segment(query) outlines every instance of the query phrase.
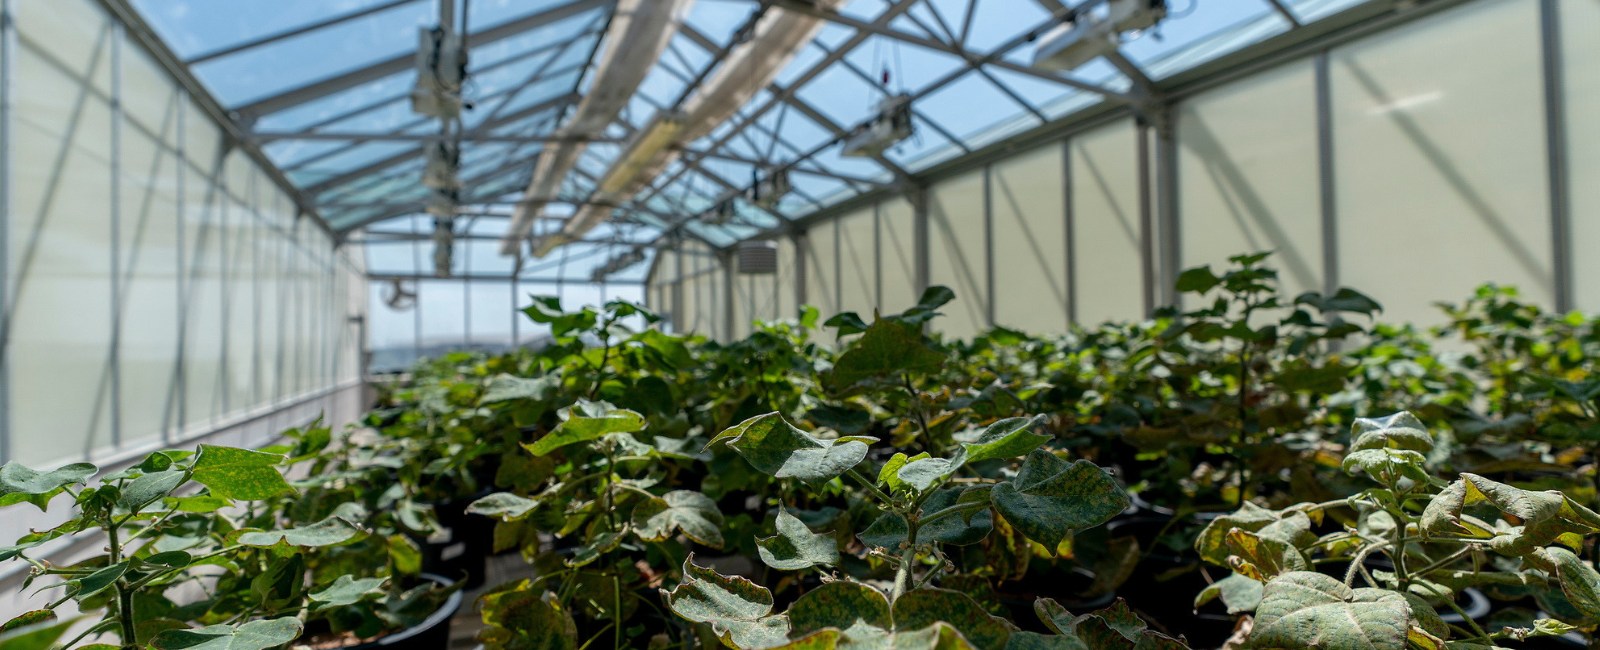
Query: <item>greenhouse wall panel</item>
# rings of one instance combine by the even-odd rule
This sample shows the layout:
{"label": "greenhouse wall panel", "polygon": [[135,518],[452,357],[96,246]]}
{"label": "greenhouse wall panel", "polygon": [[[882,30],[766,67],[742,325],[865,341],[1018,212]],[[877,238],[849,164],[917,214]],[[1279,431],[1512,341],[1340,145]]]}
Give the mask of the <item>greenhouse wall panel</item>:
{"label": "greenhouse wall panel", "polygon": [[1600,105],[1600,74],[1596,74],[1593,63],[1600,59],[1600,4],[1589,0],[1564,0],[1559,3],[1561,58],[1563,62],[1561,115],[1565,118],[1568,172],[1565,180],[1571,194],[1568,220],[1571,225],[1570,238],[1566,247],[1572,264],[1574,306],[1591,313],[1600,311],[1600,255],[1593,254],[1600,249],[1600,185],[1594,179],[1600,179],[1600,112],[1594,108]]}
{"label": "greenhouse wall panel", "polygon": [[877,265],[877,226],[876,209],[870,207],[850,213],[838,219],[836,223],[838,229],[839,301],[838,311],[854,311],[869,320],[878,303],[877,288],[878,284]]}
{"label": "greenhouse wall panel", "polygon": [[[225,148],[223,130],[137,40],[92,1],[17,0],[9,3],[13,57],[1,63],[12,102],[5,113],[10,161],[5,217],[7,336],[2,358],[9,391],[0,424],[0,459],[39,465],[85,459],[113,461],[158,445],[190,440],[265,414],[289,394],[304,397],[335,387],[336,356],[347,359],[347,381],[360,376],[357,334],[341,345],[333,331],[364,308],[335,302],[333,262],[337,257],[327,235],[303,218],[300,237],[290,234],[293,206],[282,190],[238,147]],[[306,370],[292,379],[279,373],[286,367]],[[333,417],[351,417],[313,399]]]}
{"label": "greenhouse wall panel", "polygon": [[836,222],[830,220],[810,228],[806,232],[801,253],[805,258],[804,266],[806,271],[805,288],[806,303],[815,306],[826,316],[841,312],[839,297],[839,271],[837,251]]}
{"label": "greenhouse wall panel", "polygon": [[878,203],[878,244],[880,307],[884,314],[898,313],[914,305],[919,296],[917,285],[916,238],[917,234],[915,209],[911,202],[903,198],[892,198]]}
{"label": "greenhouse wall panel", "polygon": [[995,324],[1031,332],[1055,332],[1064,330],[1070,318],[1066,263],[1066,219],[1063,150],[1060,145],[1042,147],[1011,157],[991,168],[991,204],[994,239]]}
{"label": "greenhouse wall panel", "polygon": [[1217,270],[1226,267],[1229,256],[1258,251],[1271,251],[1286,293],[1293,296],[1305,291],[1322,291],[1325,277],[1318,155],[1315,66],[1311,60],[1302,60],[1192,98],[1180,105],[1176,129],[1180,150],[1178,177],[1181,252],[1180,268],[1209,264]]}
{"label": "greenhouse wall panel", "polygon": [[934,326],[949,336],[969,337],[990,326],[989,284],[990,268],[988,221],[986,202],[986,171],[981,169],[939,182],[929,189],[929,271],[931,284],[948,286],[956,293],[956,301],[942,309],[947,316]]}
{"label": "greenhouse wall panel", "polygon": [[1070,274],[1075,290],[1077,320],[1084,323],[1141,318],[1144,314],[1142,284],[1141,207],[1136,133],[1133,123],[1125,120],[1075,136],[1069,143],[1069,157],[1074,249]]}
{"label": "greenhouse wall panel", "polygon": [[1368,291],[1385,307],[1385,320],[1433,323],[1441,319],[1433,301],[1467,298],[1478,285],[1489,282],[1517,286],[1528,301],[1553,307],[1550,220],[1540,62],[1538,2],[1487,2],[1471,4],[1333,51],[1330,63],[1340,284]]}

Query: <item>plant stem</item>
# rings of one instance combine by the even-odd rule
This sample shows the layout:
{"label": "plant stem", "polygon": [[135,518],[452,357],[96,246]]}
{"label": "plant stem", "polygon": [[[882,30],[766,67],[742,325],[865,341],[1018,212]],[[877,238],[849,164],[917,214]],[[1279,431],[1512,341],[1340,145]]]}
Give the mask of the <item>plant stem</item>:
{"label": "plant stem", "polygon": [[1423,576],[1430,572],[1448,564],[1466,555],[1477,548],[1469,545],[1464,547],[1449,555],[1433,562],[1424,567],[1412,573],[1414,575]]}
{"label": "plant stem", "polygon": [[933,441],[929,427],[926,420],[920,394],[911,381],[909,374],[903,374],[902,378],[904,387],[910,395],[913,401],[913,413],[917,420],[923,436],[924,444],[929,451],[933,451]]}
{"label": "plant stem", "polygon": [[990,503],[986,501],[975,501],[968,503],[955,505],[930,513],[919,521],[919,525],[924,526],[931,524],[933,522],[966,510],[972,510],[990,507]]}
{"label": "plant stem", "polygon": [[[133,594],[125,578],[119,577],[114,584],[118,606],[118,617],[121,628],[121,639],[123,648],[138,648],[137,633],[133,616],[132,598]],[[107,528],[109,560],[110,565],[115,565],[121,562],[122,554],[117,525],[111,524],[108,516],[108,524]]]}
{"label": "plant stem", "polygon": [[[1352,560],[1347,571],[1344,582],[1347,587],[1352,586],[1356,575],[1358,571],[1364,571],[1363,565],[1367,557],[1373,552],[1388,546],[1392,543],[1388,541],[1384,541],[1363,548]],[[1378,586],[1374,584],[1371,586]]]}
{"label": "plant stem", "polygon": [[851,468],[845,474],[864,486],[867,490],[886,505],[892,506],[894,503],[894,499],[877,487],[875,482],[862,475],[857,469]]}
{"label": "plant stem", "polygon": [[918,523],[908,519],[908,529],[907,540],[901,554],[900,563],[897,569],[893,589],[890,600],[891,604],[908,591],[912,577],[914,563],[916,559],[916,536]]}
{"label": "plant stem", "polygon": [[620,579],[614,574],[612,575],[613,589],[613,616],[616,623],[614,627],[614,650],[621,650],[622,646],[622,637],[623,631],[620,624],[621,620],[622,612],[620,604]]}

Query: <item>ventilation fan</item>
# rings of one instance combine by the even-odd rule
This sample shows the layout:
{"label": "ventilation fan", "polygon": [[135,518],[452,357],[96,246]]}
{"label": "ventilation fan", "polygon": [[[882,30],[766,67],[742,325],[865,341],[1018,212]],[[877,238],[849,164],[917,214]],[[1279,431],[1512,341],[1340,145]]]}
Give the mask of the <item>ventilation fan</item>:
{"label": "ventilation fan", "polygon": [[417,294],[414,287],[408,288],[402,280],[394,278],[383,292],[382,297],[385,304],[394,311],[405,311],[411,309],[416,303]]}

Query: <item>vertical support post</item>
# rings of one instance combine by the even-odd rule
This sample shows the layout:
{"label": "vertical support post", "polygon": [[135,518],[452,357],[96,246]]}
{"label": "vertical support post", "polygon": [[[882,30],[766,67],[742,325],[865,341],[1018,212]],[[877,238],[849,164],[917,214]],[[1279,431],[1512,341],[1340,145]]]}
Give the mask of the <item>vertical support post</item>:
{"label": "vertical support post", "polygon": [[918,297],[927,290],[931,283],[930,258],[930,227],[929,198],[925,187],[918,186],[910,189],[906,195],[913,208],[914,289]]}
{"label": "vertical support post", "polygon": [[513,349],[520,347],[520,319],[522,315],[516,306],[519,300],[520,290],[520,275],[523,261],[521,249],[519,245],[511,280],[509,281],[511,313],[511,345]]}
{"label": "vertical support post", "polygon": [[186,361],[189,286],[187,264],[187,180],[190,170],[186,142],[187,93],[181,90],[174,90],[176,161],[175,189],[176,193],[175,237],[177,242],[175,260],[176,267],[177,313],[176,329],[177,345],[174,363],[174,379],[171,389],[176,408],[174,414],[175,420],[163,429],[163,442],[169,444],[175,441],[186,423],[187,381]]}
{"label": "vertical support post", "polygon": [[[843,280],[842,272],[841,237],[838,217],[828,219],[827,224],[832,233],[832,256],[833,266],[831,278],[832,282],[832,292],[833,309],[838,312],[843,312],[842,291]],[[825,318],[831,314],[823,314]]]}
{"label": "vertical support post", "polygon": [[808,232],[804,230],[798,230],[791,234],[791,243],[795,253],[794,271],[796,316],[800,313],[799,310],[807,305],[807,294],[808,255],[810,247]]}
{"label": "vertical support post", "polygon": [[1330,59],[1329,51],[1323,50],[1317,54],[1314,62],[1319,196],[1323,265],[1323,292],[1330,295],[1336,291],[1339,285],[1338,229],[1336,205],[1335,167],[1333,134]]}
{"label": "vertical support post", "polygon": [[1062,188],[1063,186],[1065,273],[1064,284],[1066,296],[1065,315],[1068,327],[1077,322],[1077,282],[1074,198],[1072,154],[1072,140],[1062,142],[1062,159],[1063,165]]}
{"label": "vertical support post", "polygon": [[1153,226],[1154,217],[1153,210],[1151,171],[1152,163],[1150,153],[1150,126],[1145,119],[1139,118],[1136,130],[1140,226],[1141,282],[1144,313],[1145,318],[1152,316],[1155,308],[1155,250]]}
{"label": "vertical support post", "polygon": [[1171,105],[1165,104],[1156,109],[1155,169],[1157,225],[1159,295],[1163,304],[1178,306],[1180,299],[1176,291],[1176,282],[1181,264],[1181,226],[1178,197],[1179,154],[1177,140],[1178,121],[1176,112]]}
{"label": "vertical support post", "polygon": [[1558,0],[1541,0],[1540,11],[1541,49],[1546,136],[1548,185],[1551,219],[1554,308],[1560,313],[1573,309],[1574,277],[1571,243],[1571,207],[1565,102],[1563,80],[1564,66],[1559,4]]}
{"label": "vertical support post", "polygon": [[110,91],[111,136],[109,145],[110,159],[109,211],[111,322],[111,335],[108,357],[108,370],[110,374],[110,395],[109,399],[110,437],[113,449],[120,449],[122,444],[120,359],[121,360],[123,272],[121,254],[121,210],[120,197],[123,110],[122,105],[122,72],[121,59],[124,34],[121,21],[112,20],[110,28]]}
{"label": "vertical support post", "polygon": [[[415,282],[416,298],[413,305],[414,334],[413,338],[414,354],[414,361],[422,357],[422,306],[423,300],[422,291],[423,281],[418,278]],[[414,268],[420,276],[423,272],[421,250],[420,233],[417,227],[417,219],[414,217],[410,219],[413,236],[412,243]]]}
{"label": "vertical support post", "polygon": [[11,128],[14,92],[12,86],[16,46],[12,10],[12,0],[0,0],[0,464],[11,461],[10,422],[11,415],[10,350],[10,324],[13,317],[10,264],[10,226],[13,219],[12,160],[14,146]]}
{"label": "vertical support post", "polygon": [[873,244],[874,286],[874,296],[873,300],[875,311],[881,311],[885,303],[882,278],[883,274],[882,255],[882,202],[874,202],[873,207]]}
{"label": "vertical support post", "polygon": [[724,318],[722,336],[725,341],[734,341],[735,307],[734,302],[736,297],[734,293],[736,268],[734,256],[731,251],[724,251],[718,253],[722,267],[722,285]]}
{"label": "vertical support post", "polygon": [[[469,241],[463,238],[462,253],[463,268],[462,273],[463,308],[463,343],[469,346],[472,340],[472,324],[471,313],[472,309],[471,290],[471,247]],[[605,303],[603,284],[602,285],[601,303]]]}
{"label": "vertical support post", "polygon": [[674,255],[675,279],[672,285],[672,320],[675,332],[682,333],[686,332],[686,311],[684,307],[684,256],[679,247],[674,244],[673,251]]}
{"label": "vertical support post", "polygon": [[992,328],[996,323],[995,247],[993,197],[993,165],[986,165],[982,168],[984,248],[985,278],[985,295],[983,299],[986,325]]}

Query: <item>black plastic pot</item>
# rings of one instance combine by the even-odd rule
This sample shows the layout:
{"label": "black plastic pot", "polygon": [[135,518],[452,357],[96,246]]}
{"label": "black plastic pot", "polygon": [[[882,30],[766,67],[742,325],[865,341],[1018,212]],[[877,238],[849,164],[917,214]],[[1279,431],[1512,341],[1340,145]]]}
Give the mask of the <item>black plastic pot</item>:
{"label": "black plastic pot", "polygon": [[[450,645],[450,639],[452,619],[460,607],[463,598],[461,590],[456,590],[441,607],[419,625],[357,645],[343,647],[338,650],[447,650]],[[424,574],[421,577],[444,586],[452,585],[452,581],[438,575]]]}
{"label": "black plastic pot", "polygon": [[[1196,612],[1191,599],[1209,585],[1206,565],[1192,549],[1175,550],[1154,544],[1162,530],[1172,530],[1183,524],[1195,525],[1192,520],[1175,522],[1171,516],[1141,514],[1108,523],[1108,533],[1113,537],[1131,537],[1138,540],[1145,554],[1131,576],[1117,591],[1116,595],[1126,600],[1130,606],[1168,634],[1185,636],[1193,648],[1214,648],[1223,644],[1232,633],[1238,617],[1220,613]],[[1211,578],[1222,577],[1212,573]]]}
{"label": "black plastic pot", "polygon": [[466,509],[473,502],[491,493],[487,489],[481,493],[434,505],[439,524],[451,533],[447,542],[422,542],[424,553],[423,571],[464,579],[467,591],[483,586],[486,578],[487,560],[493,550],[494,518],[486,516],[467,514]]}

